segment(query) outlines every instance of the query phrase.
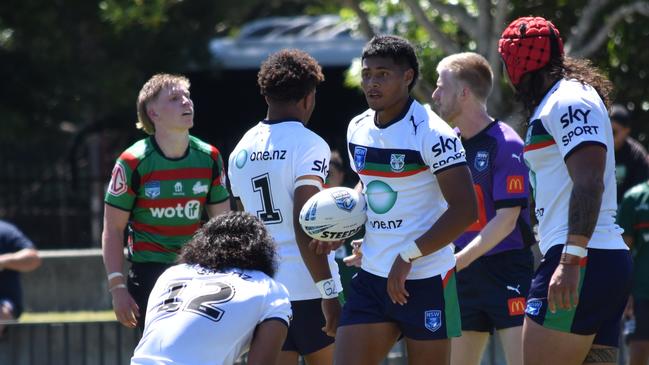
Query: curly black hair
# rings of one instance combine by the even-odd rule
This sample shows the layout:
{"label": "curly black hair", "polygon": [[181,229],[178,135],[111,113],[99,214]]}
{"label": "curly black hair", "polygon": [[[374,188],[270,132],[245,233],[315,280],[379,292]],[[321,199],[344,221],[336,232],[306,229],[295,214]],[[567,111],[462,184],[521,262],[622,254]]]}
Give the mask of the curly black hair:
{"label": "curly black hair", "polygon": [[414,87],[418,79],[419,73],[419,64],[414,47],[409,41],[401,37],[393,35],[375,35],[363,48],[361,60],[372,57],[391,58],[397,65],[406,66],[413,69],[414,73],[413,80],[409,86],[409,92]]}
{"label": "curly black hair", "polygon": [[540,69],[529,73],[530,76],[524,79],[516,87],[516,99],[524,105],[529,117],[540,103],[549,90],[543,88],[545,75],[548,75],[552,80],[566,79],[575,79],[594,88],[607,107],[610,105],[610,94],[612,90],[612,84],[606,76],[600,71],[587,59],[577,59],[562,55],[559,51],[556,38],[551,38],[551,57],[548,64]]}
{"label": "curly black hair", "polygon": [[269,276],[273,277],[277,268],[277,257],[275,243],[260,220],[246,212],[228,212],[213,218],[200,228],[194,236],[182,249],[179,259],[180,263],[195,264],[216,271],[236,268],[244,270],[257,270],[263,272]]}
{"label": "curly black hair", "polygon": [[263,63],[258,73],[257,80],[262,95],[274,101],[283,102],[297,101],[302,99],[315,89],[318,84],[324,81],[324,77],[321,67],[315,59],[306,52],[296,49],[284,49],[270,55]]}

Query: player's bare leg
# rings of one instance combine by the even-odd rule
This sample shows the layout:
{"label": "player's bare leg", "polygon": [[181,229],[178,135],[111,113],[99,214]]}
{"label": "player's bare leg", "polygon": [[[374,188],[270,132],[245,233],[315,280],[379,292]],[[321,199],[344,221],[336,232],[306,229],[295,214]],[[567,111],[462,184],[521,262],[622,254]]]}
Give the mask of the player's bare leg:
{"label": "player's bare leg", "polygon": [[281,351],[278,357],[278,359],[276,365],[297,365],[298,363],[298,358],[299,356],[297,352],[291,351]]}
{"label": "player's bare leg", "polygon": [[415,340],[406,338],[406,345],[408,356],[408,365],[446,365],[450,364],[451,350],[451,339],[429,340]]}
{"label": "player's bare leg", "polygon": [[462,331],[461,337],[454,337],[451,341],[451,365],[479,365],[487,344],[489,337],[489,332],[467,331]]}
{"label": "player's bare leg", "polygon": [[[7,304],[3,302],[0,302],[0,322],[3,321],[9,321],[14,319],[13,312],[12,308]],[[4,336],[4,334],[6,327],[4,324],[0,323],[0,338]]]}
{"label": "player's bare leg", "polygon": [[522,344],[522,326],[518,326],[499,330],[498,331],[498,335],[500,339],[505,355],[506,360],[508,365],[523,365]]}
{"label": "player's bare leg", "polygon": [[401,332],[394,323],[373,323],[371,324],[363,324],[342,326],[338,328],[336,338],[335,361],[335,365],[377,365],[381,363],[397,340]]}
{"label": "player's bare leg", "polygon": [[334,357],[334,344],[332,344],[315,352],[308,354],[304,356],[306,364],[309,365],[332,365]]}
{"label": "player's bare leg", "polygon": [[546,328],[525,317],[523,328],[523,356],[525,365],[544,365],[551,364],[574,365],[581,365],[589,352],[593,342],[595,335],[581,335],[553,330]]}
{"label": "player's bare leg", "polygon": [[643,340],[635,340],[630,342],[629,347],[629,365],[645,365],[649,363],[649,341]]}

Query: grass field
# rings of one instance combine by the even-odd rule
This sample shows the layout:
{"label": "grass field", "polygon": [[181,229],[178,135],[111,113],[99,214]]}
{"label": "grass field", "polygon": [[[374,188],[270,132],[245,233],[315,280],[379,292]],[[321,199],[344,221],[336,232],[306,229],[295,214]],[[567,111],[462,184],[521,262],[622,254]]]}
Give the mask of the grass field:
{"label": "grass field", "polygon": [[97,321],[115,321],[115,316],[113,311],[77,311],[75,312],[24,312],[20,318],[20,323],[32,323],[55,322],[74,322]]}

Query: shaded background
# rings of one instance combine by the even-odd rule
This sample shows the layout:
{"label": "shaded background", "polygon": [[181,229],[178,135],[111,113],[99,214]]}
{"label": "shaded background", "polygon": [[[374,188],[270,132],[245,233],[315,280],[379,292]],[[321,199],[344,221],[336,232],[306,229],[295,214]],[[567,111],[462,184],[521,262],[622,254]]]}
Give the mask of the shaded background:
{"label": "shaded background", "polygon": [[[145,135],[135,129],[135,101],[140,87],[154,72],[186,73],[192,82],[191,92],[196,108],[194,135],[218,147],[226,158],[244,131],[264,117],[266,107],[258,92],[255,69],[235,70],[221,68],[209,52],[210,41],[219,37],[236,36],[243,25],[253,20],[271,16],[297,16],[307,14],[336,14],[354,23],[363,38],[363,25],[357,16],[357,7],[380,24],[390,17],[400,19],[394,31],[409,37],[420,49],[424,82],[435,83],[434,65],[443,54],[413,17],[404,2],[349,0],[262,1],[258,0],[162,0],[150,1],[106,0],[7,0],[0,3],[0,157],[3,169],[0,175],[0,218],[14,222],[42,249],[86,247],[99,247],[103,210],[103,195],[114,162],[119,153]],[[594,31],[604,26],[615,9],[624,6],[635,6],[646,11],[626,14],[610,31],[605,42],[589,58],[611,78],[616,88],[613,98],[628,105],[636,122],[633,133],[642,143],[647,144],[649,108],[647,81],[649,65],[649,21],[649,1],[600,1],[603,5],[593,19]],[[360,90],[345,85],[347,67],[324,67],[326,82],[318,89],[316,109],[309,127],[325,138],[333,149],[344,151],[346,125],[351,118],[367,108]],[[593,1],[556,1],[508,1],[508,21],[520,15],[538,14],[552,19],[566,37],[570,35]],[[430,20],[464,50],[475,49],[475,42],[454,24],[454,19],[439,15],[449,1],[421,1]],[[490,111],[501,118],[510,114],[512,106],[510,101]],[[464,11],[471,15],[480,13],[476,3],[468,1]]]}

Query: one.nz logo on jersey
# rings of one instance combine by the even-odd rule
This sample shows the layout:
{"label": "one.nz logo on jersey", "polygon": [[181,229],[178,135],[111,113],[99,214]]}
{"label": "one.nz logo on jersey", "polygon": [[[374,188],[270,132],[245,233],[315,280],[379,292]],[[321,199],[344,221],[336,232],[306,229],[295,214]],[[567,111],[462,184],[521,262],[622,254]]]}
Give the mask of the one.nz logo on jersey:
{"label": "one.nz logo on jersey", "polygon": [[392,172],[400,172],[404,170],[405,164],[405,154],[391,154],[390,164]]}

